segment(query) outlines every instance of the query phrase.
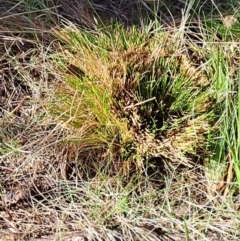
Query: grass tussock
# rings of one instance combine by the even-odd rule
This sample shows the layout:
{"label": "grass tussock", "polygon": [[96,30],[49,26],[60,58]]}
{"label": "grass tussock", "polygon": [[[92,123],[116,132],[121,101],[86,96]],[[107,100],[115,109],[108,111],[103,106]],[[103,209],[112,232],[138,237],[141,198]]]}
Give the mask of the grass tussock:
{"label": "grass tussock", "polygon": [[1,7],[0,80],[0,194],[0,240],[151,240],[239,240],[239,192],[240,182],[239,159],[239,93],[238,89],[240,77],[239,56],[240,43],[239,2],[225,3],[218,1],[189,1],[188,5],[180,1],[174,5],[169,1],[138,1],[134,2],[124,1],[68,1],[24,1],[19,2],[11,1]]}
{"label": "grass tussock", "polygon": [[[87,143],[86,138],[90,141],[89,145],[95,145],[108,151],[111,145],[114,151],[111,156],[117,156],[123,160],[127,159],[137,163],[137,167],[143,167],[144,159],[160,156],[176,162],[191,162],[188,157],[190,154],[195,155],[201,150],[203,152],[214,113],[213,107],[217,105],[216,99],[210,90],[212,84],[206,76],[206,71],[200,66],[196,68],[188,55],[187,50],[179,45],[178,36],[170,35],[163,32],[153,32],[151,38],[149,38],[150,33],[133,28],[126,30],[121,26],[95,33],[85,33],[73,27],[68,27],[55,33],[62,43],[61,48],[62,54],[55,56],[60,70],[63,74],[65,82],[57,86],[58,97],[52,109],[65,123],[81,130],[80,142]],[[198,161],[193,158],[193,163]]]}

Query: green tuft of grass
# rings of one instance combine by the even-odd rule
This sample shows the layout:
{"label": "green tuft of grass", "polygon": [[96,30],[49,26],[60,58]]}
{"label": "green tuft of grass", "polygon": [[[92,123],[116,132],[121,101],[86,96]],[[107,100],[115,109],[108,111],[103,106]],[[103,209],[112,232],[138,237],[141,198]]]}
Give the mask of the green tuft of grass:
{"label": "green tuft of grass", "polygon": [[96,32],[84,32],[69,24],[64,28],[56,30],[55,34],[59,40],[59,49],[62,51],[53,58],[64,77],[64,81],[56,86],[56,101],[52,106],[52,112],[68,125],[80,130],[79,142],[84,144],[86,149],[90,147],[105,148],[108,153],[110,148],[111,157],[119,157],[127,163],[134,163],[138,168],[142,168],[146,159],[154,157],[161,157],[180,162],[184,160],[187,164],[189,155],[198,156],[199,151],[204,152],[205,142],[209,127],[213,121],[216,108],[216,99],[211,93],[212,82],[208,79],[205,71],[195,67],[188,54],[179,44],[178,36],[171,36],[175,40],[169,41],[170,35],[161,31],[153,32],[151,38],[148,31],[134,28],[128,29],[118,24],[106,28],[101,28]]}

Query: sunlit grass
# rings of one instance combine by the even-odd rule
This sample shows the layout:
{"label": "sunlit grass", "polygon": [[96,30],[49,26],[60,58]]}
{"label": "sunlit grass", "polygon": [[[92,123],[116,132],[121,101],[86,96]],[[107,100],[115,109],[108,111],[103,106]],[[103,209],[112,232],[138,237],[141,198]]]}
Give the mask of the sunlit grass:
{"label": "sunlit grass", "polygon": [[[210,62],[208,72],[210,78],[215,79],[214,84],[212,87],[212,93],[215,97],[218,103],[222,103],[218,107],[215,118],[215,124],[217,127],[218,131],[213,133],[212,140],[210,142],[214,150],[214,156],[210,163],[215,165],[216,171],[214,174],[217,178],[220,170],[223,182],[221,188],[222,189],[226,188],[225,195],[229,192],[229,188],[235,181],[234,177],[236,174],[236,179],[239,186],[239,173],[238,148],[239,150],[238,141],[238,122],[239,124],[238,115],[239,117],[238,108],[238,97],[239,75],[238,71],[239,67],[239,63],[236,59],[236,53],[238,56],[239,42],[234,40],[239,38],[234,34],[239,34],[240,30],[239,26],[236,28],[230,28],[226,29],[222,24],[220,28],[224,28],[229,34],[220,36],[225,42],[220,42],[214,43],[216,35],[217,34],[209,35],[209,45],[212,52],[210,54]],[[216,33],[222,34],[222,33],[215,30]],[[227,187],[223,186],[224,181]],[[209,32],[212,33],[212,28]]]}
{"label": "sunlit grass", "polygon": [[[68,230],[72,238],[77,230],[89,240],[159,240],[163,238],[188,240],[239,239],[239,190],[240,186],[239,155],[239,126],[240,98],[238,88],[240,79],[239,54],[239,16],[237,7],[232,7],[233,23],[225,22],[228,13],[215,8],[213,1],[196,1],[180,2],[174,5],[169,2],[150,3],[141,1],[138,7],[146,7],[149,20],[136,17],[138,25],[122,24],[128,13],[121,13],[121,9],[116,10],[115,19],[99,21],[101,16],[94,16],[101,6],[90,16],[84,0],[70,13],[71,8],[62,10],[72,21],[75,16],[68,16],[78,9],[82,11],[77,25],[62,17],[51,14],[52,1],[21,1],[25,8],[27,18],[21,14],[23,22],[18,21],[15,33],[21,31],[23,38],[8,38],[7,53],[4,47],[0,49],[8,62],[3,62],[4,78],[13,84],[1,89],[1,93],[11,98],[3,97],[4,105],[0,109],[5,116],[0,120],[3,131],[0,135],[0,191],[2,198],[0,209],[9,211],[4,218],[10,222],[15,232],[27,233],[30,238],[35,237],[35,233],[28,234],[30,225],[38,231],[35,238],[56,233],[63,241]],[[49,31],[32,30],[33,19],[41,20],[44,15],[51,23],[44,25]],[[29,38],[34,50],[30,51],[20,42]],[[176,18],[176,22],[168,25],[165,20],[169,14]],[[110,1],[110,10],[115,7],[115,1]],[[22,97],[27,95],[31,96],[22,102]],[[85,24],[89,16],[92,22]],[[17,46],[17,55],[12,46]],[[34,19],[39,12],[43,14]],[[8,21],[8,30],[12,25]],[[168,8],[168,13],[161,10]],[[7,68],[10,75],[5,74]]]}
{"label": "sunlit grass", "polygon": [[[150,39],[148,31],[134,28],[126,29],[122,26],[118,25],[104,29],[100,29],[96,32],[84,32],[68,24],[65,28],[55,31],[55,35],[59,38],[59,53],[53,57],[65,79],[60,85],[56,85],[57,96],[56,103],[52,105],[52,112],[59,116],[61,120],[77,129],[81,129],[81,136],[79,142],[92,146],[104,147],[114,146],[115,155],[120,156],[124,161],[136,162],[137,167],[143,167],[145,159],[155,157],[161,157],[180,162],[188,162],[188,156],[192,155],[198,157],[200,149],[204,154],[207,133],[212,124],[217,106],[216,99],[211,93],[213,82],[207,78],[206,73],[201,67],[196,68],[188,55],[187,51],[179,45],[178,35],[170,35],[161,31],[153,32]],[[171,37],[172,41],[166,41]]]}

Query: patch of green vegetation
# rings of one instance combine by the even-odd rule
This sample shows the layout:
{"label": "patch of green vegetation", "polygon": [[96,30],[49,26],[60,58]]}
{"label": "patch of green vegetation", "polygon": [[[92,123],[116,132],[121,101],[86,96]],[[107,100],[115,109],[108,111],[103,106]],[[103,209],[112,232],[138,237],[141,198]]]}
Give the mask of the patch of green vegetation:
{"label": "patch of green vegetation", "polygon": [[[197,161],[193,156],[198,157],[200,152],[205,153],[207,136],[215,117],[219,104],[216,100],[216,96],[212,94],[212,87],[216,80],[207,78],[206,72],[195,66],[185,49],[181,47],[179,37],[170,35],[161,31],[153,32],[150,39],[149,32],[134,27],[127,29],[120,25],[115,25],[106,29],[100,29],[96,32],[87,32],[79,30],[73,26],[69,25],[55,32],[60,41],[62,53],[59,53],[53,57],[64,77],[64,83],[56,86],[57,94],[56,102],[52,105],[52,112],[69,125],[81,130],[80,142],[85,144],[85,149],[91,146],[106,148],[107,153],[112,147],[111,156],[120,157],[124,160],[137,163],[137,167],[143,167],[145,158],[158,157],[188,162],[188,156],[192,155],[192,162]],[[170,37],[176,39],[170,41]]]}

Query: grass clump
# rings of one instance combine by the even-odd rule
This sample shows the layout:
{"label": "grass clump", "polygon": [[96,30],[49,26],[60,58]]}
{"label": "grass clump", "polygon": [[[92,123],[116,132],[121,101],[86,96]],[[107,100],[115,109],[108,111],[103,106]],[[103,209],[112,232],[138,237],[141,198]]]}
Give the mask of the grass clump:
{"label": "grass clump", "polygon": [[[215,138],[219,141],[215,145],[216,148],[214,160],[209,163],[215,163],[215,160],[218,164],[216,165],[225,165],[224,169],[229,180],[234,180],[233,172],[235,172],[238,185],[239,185],[239,162],[237,157],[236,159],[236,155],[238,155],[238,147],[237,149],[238,136],[237,132],[238,128],[238,118],[239,114],[237,109],[239,105],[238,98],[239,74],[238,70],[239,68],[239,63],[234,61],[235,57],[238,52],[238,45],[233,44],[231,47],[223,47],[220,42],[219,44],[211,49],[215,49],[214,54],[211,55],[210,60],[214,69],[217,71],[209,73],[211,78],[213,78],[216,80],[215,84],[216,98],[219,100],[217,101],[222,103],[219,107],[219,113],[215,116],[217,116],[217,120],[216,124],[219,128],[219,132],[215,132],[214,140]],[[229,187],[223,192],[228,193]],[[230,61],[233,64],[229,65]],[[226,162],[222,161],[226,159]]]}
{"label": "grass clump", "polygon": [[214,119],[214,110],[213,106],[217,105],[215,96],[210,93],[212,84],[201,67],[195,68],[187,52],[182,46],[177,36],[171,36],[161,30],[151,33],[147,31],[135,28],[127,29],[120,25],[98,30],[97,32],[84,32],[77,29],[73,26],[68,25],[65,29],[56,30],[55,34],[59,38],[61,53],[53,57],[64,77],[64,81],[56,87],[58,98],[52,108],[53,113],[58,115],[59,119],[72,126],[80,131],[79,142],[85,144],[84,149],[94,145],[98,148],[105,148],[107,152],[112,148],[110,161],[114,162],[114,156],[132,164],[139,168],[143,168],[145,161],[151,158],[159,157],[176,162],[195,163],[200,152],[204,153],[206,139],[208,134],[210,125]]}

